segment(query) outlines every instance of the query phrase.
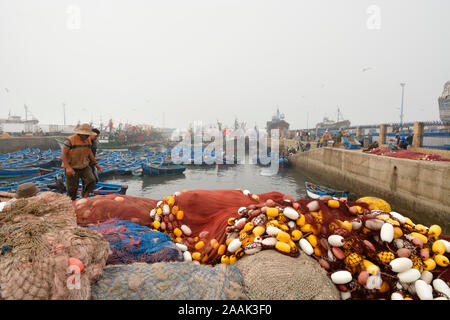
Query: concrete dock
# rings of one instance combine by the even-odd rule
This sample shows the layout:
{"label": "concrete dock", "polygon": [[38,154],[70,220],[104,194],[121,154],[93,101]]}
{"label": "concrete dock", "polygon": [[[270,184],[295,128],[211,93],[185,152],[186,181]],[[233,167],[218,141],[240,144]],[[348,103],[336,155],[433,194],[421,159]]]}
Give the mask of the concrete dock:
{"label": "concrete dock", "polygon": [[373,196],[382,198],[390,203],[393,210],[408,216],[425,225],[440,224],[447,234],[450,230],[450,163],[446,162],[401,159],[364,153],[360,150],[348,150],[339,148],[323,147],[304,152],[300,152],[290,157],[290,161],[295,169],[323,184],[327,184],[337,188],[350,191],[352,196]]}

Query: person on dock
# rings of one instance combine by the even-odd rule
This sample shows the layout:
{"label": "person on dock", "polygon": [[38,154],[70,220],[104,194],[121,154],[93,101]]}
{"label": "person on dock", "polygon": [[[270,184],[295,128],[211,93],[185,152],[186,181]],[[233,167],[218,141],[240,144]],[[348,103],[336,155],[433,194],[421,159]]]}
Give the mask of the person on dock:
{"label": "person on dock", "polygon": [[[100,131],[97,129],[95,128],[91,130],[96,134],[91,136],[90,137],[92,144],[91,149],[95,159],[96,155],[98,147],[98,141],[97,141],[100,134]],[[99,181],[97,169],[93,163],[90,163],[90,166],[93,172],[95,178],[97,183]]]}
{"label": "person on dock", "polygon": [[76,201],[79,183],[79,179],[81,179],[83,183],[82,197],[87,198],[93,190],[96,183],[96,180],[90,166],[88,165],[93,164],[101,172],[101,168],[96,161],[91,149],[92,145],[90,136],[97,134],[91,130],[90,124],[82,124],[73,130],[76,134],[69,137],[64,141],[62,153],[62,167],[65,168],[66,184],[67,193],[72,200]]}

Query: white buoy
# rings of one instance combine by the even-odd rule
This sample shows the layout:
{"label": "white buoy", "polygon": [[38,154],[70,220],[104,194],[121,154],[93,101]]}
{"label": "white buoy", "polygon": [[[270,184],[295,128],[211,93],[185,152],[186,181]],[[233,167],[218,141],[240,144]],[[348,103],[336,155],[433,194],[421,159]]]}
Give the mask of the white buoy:
{"label": "white buoy", "polygon": [[450,289],[446,282],[440,279],[436,279],[432,282],[434,290],[438,291],[443,294],[448,298],[446,299],[450,299]]}
{"label": "white buoy", "polygon": [[413,268],[406,271],[398,273],[399,282],[400,281],[404,283],[410,283],[414,282],[419,279],[421,275],[419,270]]}
{"label": "white buoy", "polygon": [[397,258],[393,260],[389,263],[391,267],[392,271],[396,272],[397,273],[404,272],[412,268],[413,264],[412,260],[408,258],[403,257],[401,258]]}
{"label": "white buoy", "polygon": [[404,298],[402,294],[398,292],[393,292],[391,295],[391,300],[404,300]]}
{"label": "white buoy", "polygon": [[290,207],[286,207],[285,209],[284,207],[283,213],[286,217],[292,220],[297,220],[299,216],[298,212],[294,209]]}
{"label": "white buoy", "polygon": [[392,242],[392,241],[394,237],[394,228],[392,224],[388,223],[384,223],[380,231],[380,236],[381,240],[389,243]]}
{"label": "white buoy", "polygon": [[314,251],[314,249],[310,243],[306,239],[302,238],[301,240],[300,238],[299,244],[301,248],[307,255],[311,255]]}
{"label": "white buoy", "polygon": [[349,271],[341,270],[342,271],[337,271],[331,274],[331,279],[333,283],[338,284],[345,284],[351,281],[352,279],[352,275]]}
{"label": "white buoy", "polygon": [[192,261],[192,257],[190,252],[188,251],[184,251],[183,254],[184,261]]}
{"label": "white buoy", "polygon": [[433,300],[433,295],[431,286],[429,286],[425,281],[418,279],[420,280],[415,281],[415,289],[418,296],[421,300]]}
{"label": "white buoy", "polygon": [[339,247],[343,246],[345,242],[343,237],[339,235],[332,235],[328,237],[328,243],[333,246],[338,247]]}

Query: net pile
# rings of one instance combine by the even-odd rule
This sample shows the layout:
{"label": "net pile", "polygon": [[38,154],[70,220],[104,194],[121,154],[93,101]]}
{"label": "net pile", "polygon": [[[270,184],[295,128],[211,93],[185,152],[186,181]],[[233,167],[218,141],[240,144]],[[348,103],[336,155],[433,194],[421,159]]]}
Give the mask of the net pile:
{"label": "net pile", "polygon": [[335,286],[330,280],[325,270],[320,267],[315,260],[307,255],[303,254],[296,258],[292,258],[281,254],[273,250],[265,250],[253,255],[246,255],[236,263],[242,274],[245,289],[248,299],[253,300],[339,300],[340,296],[339,292]]}
{"label": "net pile", "polygon": [[74,202],[74,207],[76,214],[78,224],[81,225],[94,224],[106,221],[106,220],[115,218],[130,221],[145,226],[150,226],[151,220],[148,213],[150,209],[156,206],[157,201],[139,197],[112,194],[112,195],[97,196],[86,199],[81,199]]}
{"label": "net pile", "polygon": [[103,238],[109,242],[111,251],[106,264],[130,264],[136,262],[143,262],[150,263],[166,261],[183,261],[181,252],[176,246],[167,234],[153,231],[146,227],[130,222],[118,219],[111,219],[97,225],[88,226],[89,229],[101,234]]}
{"label": "net pile", "polygon": [[438,155],[434,154],[426,154],[403,149],[394,151],[389,151],[386,146],[381,146],[366,152],[367,153],[386,156],[398,158],[409,159],[419,160],[432,161],[450,161],[450,159],[442,157]]}
{"label": "net pile", "polygon": [[8,208],[0,213],[0,245],[1,249],[0,272],[1,299],[90,299],[91,282],[100,278],[107,259],[109,247],[107,242],[97,233],[77,226],[76,221],[72,208],[72,201],[67,197],[56,193],[44,192],[37,196],[30,198],[18,200]]}
{"label": "net pile", "polygon": [[[410,219],[390,210],[390,206],[384,201],[369,197],[363,198],[356,202],[349,202],[344,199],[336,200],[326,196],[316,200],[300,199],[296,201],[288,195],[276,192],[253,194],[246,190],[194,190],[192,191],[176,192],[160,201],[149,202],[146,208],[151,228],[168,234],[183,252],[184,261],[193,261],[198,264],[239,264],[240,259],[259,254],[264,250],[276,251],[291,258],[307,255],[314,259],[324,268],[344,299],[366,299],[391,298],[394,292],[406,299],[422,299],[415,290],[416,276],[423,277],[428,284],[434,279],[442,280],[448,286],[450,279],[448,261],[450,249],[449,236],[441,234],[440,226],[427,227],[413,223]],[[389,263],[398,258],[408,267],[405,271],[413,280],[396,271]],[[127,202],[117,201],[117,212],[126,211]],[[432,292],[433,299],[442,297],[441,290],[437,289]]]}
{"label": "net pile", "polygon": [[106,266],[102,279],[95,284],[92,289],[92,300],[120,300],[124,299],[131,300],[236,300],[245,298],[242,285],[242,278],[239,269],[235,266],[229,266],[221,265],[214,267],[184,262],[172,263],[166,262],[149,264],[143,263],[135,263],[128,265]]}

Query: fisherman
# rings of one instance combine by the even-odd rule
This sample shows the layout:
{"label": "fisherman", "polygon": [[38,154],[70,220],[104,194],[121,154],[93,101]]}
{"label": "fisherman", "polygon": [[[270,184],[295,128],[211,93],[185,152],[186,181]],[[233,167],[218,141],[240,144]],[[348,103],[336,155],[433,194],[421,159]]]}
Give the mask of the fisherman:
{"label": "fisherman", "polygon": [[408,145],[408,143],[405,137],[403,136],[401,136],[399,143],[399,145],[398,145],[400,149],[402,149],[406,150]]}
{"label": "fisherman", "polygon": [[408,145],[412,147],[413,143],[413,135],[411,132],[406,139],[408,143]]}
{"label": "fisherman", "polygon": [[322,137],[323,141],[322,145],[325,146],[329,145],[328,144],[328,140],[332,139],[331,138],[331,136],[327,128],[326,130]]}
{"label": "fisherman", "polygon": [[69,137],[64,141],[62,153],[62,165],[65,169],[66,183],[67,192],[72,200],[76,200],[79,183],[79,179],[81,178],[83,185],[82,197],[87,198],[93,190],[96,183],[96,180],[90,166],[88,165],[93,164],[100,172],[102,168],[98,164],[92,152],[92,144],[90,136],[97,134],[91,130],[90,124],[83,124],[74,129],[75,134]]}
{"label": "fisherman", "polygon": [[[94,157],[95,159],[98,147],[98,138],[100,134],[100,131],[97,129],[95,128],[91,131],[95,133],[95,135],[91,135],[90,137],[92,144],[91,149]],[[90,163],[90,166],[93,172],[95,178],[97,183],[99,181],[97,169],[94,164]]]}
{"label": "fisherman", "polygon": [[391,138],[389,140],[388,146],[388,150],[392,152],[393,151],[398,150],[398,148],[396,144],[395,145],[394,140],[395,139]]}

